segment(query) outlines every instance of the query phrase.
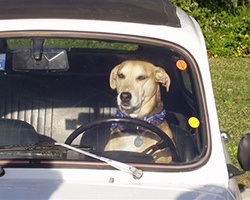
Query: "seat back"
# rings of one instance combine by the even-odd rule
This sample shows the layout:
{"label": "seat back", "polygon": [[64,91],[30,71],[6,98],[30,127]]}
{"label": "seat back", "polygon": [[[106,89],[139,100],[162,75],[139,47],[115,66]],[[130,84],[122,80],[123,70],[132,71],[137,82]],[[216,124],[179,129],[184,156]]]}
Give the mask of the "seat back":
{"label": "seat back", "polygon": [[43,135],[38,134],[34,128],[29,124],[26,122],[18,120],[10,119],[0,119],[0,146],[12,145],[16,146],[17,145],[32,145],[36,144],[40,142],[53,142],[54,140],[50,138]]}
{"label": "seat back", "polygon": [[197,145],[192,134],[188,131],[183,129],[179,126],[172,124],[170,124],[170,127],[173,133],[176,146],[178,152],[180,157],[180,162],[189,162],[195,159],[198,154],[198,150]]}

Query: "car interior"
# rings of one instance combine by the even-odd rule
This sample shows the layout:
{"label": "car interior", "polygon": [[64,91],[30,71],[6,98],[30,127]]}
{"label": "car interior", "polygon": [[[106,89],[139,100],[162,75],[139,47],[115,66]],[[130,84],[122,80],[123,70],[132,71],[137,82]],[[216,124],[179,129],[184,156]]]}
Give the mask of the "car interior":
{"label": "car interior", "polygon": [[[192,64],[178,48],[174,49],[173,45],[165,46],[137,43],[127,43],[116,41],[83,39],[55,38],[3,38],[0,43],[0,54],[5,56],[5,64],[0,71],[0,146],[13,145],[30,145],[42,142],[64,142],[71,133],[81,125],[103,119],[112,118],[116,111],[116,91],[111,89],[109,85],[109,74],[113,67],[126,60],[144,60],[164,68],[171,78],[171,83],[169,93],[162,89],[161,95],[167,114],[166,119],[174,133],[174,137],[180,158],[177,162],[190,162],[198,158],[202,151],[203,139],[201,128],[191,128],[187,121],[192,116],[200,118],[200,111],[193,79]],[[98,152],[102,151],[108,139],[110,130],[109,125],[96,127],[92,131],[87,131],[77,137],[73,144],[81,147],[90,146]],[[180,71],[176,65],[177,60],[185,60],[188,68]],[[85,42],[79,45],[76,41]],[[51,42],[58,41],[60,45]],[[121,159],[126,156],[117,156]]]}

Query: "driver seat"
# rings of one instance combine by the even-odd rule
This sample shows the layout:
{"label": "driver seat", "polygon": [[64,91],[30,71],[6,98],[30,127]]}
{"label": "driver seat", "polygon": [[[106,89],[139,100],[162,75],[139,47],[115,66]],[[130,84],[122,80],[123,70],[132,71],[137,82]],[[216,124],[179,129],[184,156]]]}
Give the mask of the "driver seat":
{"label": "driver seat", "polygon": [[192,134],[188,131],[184,129],[177,125],[171,124],[170,123],[170,127],[173,133],[174,139],[179,156],[179,161],[177,162],[189,162],[195,159],[198,155],[198,149],[195,141]]}

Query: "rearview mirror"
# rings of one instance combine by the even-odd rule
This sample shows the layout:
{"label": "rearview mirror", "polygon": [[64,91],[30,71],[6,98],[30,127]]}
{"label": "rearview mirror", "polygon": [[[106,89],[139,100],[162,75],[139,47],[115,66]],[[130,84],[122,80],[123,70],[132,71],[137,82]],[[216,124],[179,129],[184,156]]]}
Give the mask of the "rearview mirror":
{"label": "rearview mirror", "polygon": [[40,70],[49,70],[58,71],[56,70],[64,71],[68,70],[69,66],[68,60],[67,51],[63,49],[44,49],[41,53],[40,59],[35,59],[33,55],[33,53],[31,49],[21,49],[23,50],[18,50],[14,51],[12,61],[12,66],[13,70],[19,71]]}

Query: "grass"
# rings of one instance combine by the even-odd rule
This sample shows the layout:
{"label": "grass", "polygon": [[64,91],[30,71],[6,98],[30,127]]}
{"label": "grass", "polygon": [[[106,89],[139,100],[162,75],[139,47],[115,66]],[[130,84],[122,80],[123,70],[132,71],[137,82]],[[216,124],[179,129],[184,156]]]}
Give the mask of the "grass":
{"label": "grass", "polygon": [[[233,163],[239,167],[237,160],[237,155],[238,143],[243,134],[250,132],[250,77],[249,75],[250,71],[250,58],[218,58],[209,60],[215,97],[219,118],[220,126],[220,130],[228,131],[231,138],[231,142],[227,147]],[[241,176],[237,177],[238,182],[250,188],[250,171]]]}

